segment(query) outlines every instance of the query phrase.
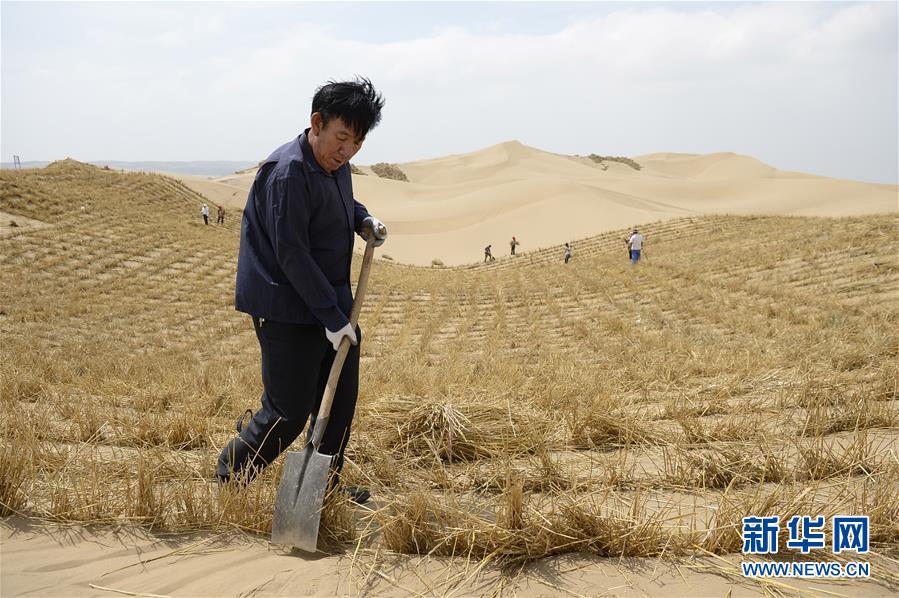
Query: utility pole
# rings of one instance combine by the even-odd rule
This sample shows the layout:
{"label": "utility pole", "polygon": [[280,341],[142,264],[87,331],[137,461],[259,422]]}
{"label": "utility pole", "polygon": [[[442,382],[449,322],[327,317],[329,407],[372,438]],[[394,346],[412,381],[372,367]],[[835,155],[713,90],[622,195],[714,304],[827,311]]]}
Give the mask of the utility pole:
{"label": "utility pole", "polygon": [[20,157],[17,155],[13,155],[14,169],[19,170],[21,169],[21,164]]}

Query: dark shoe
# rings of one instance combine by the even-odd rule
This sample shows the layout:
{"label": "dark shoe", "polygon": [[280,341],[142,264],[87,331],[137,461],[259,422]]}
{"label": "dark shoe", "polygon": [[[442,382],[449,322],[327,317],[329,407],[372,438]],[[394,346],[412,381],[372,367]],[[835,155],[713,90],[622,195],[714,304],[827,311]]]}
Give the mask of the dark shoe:
{"label": "dark shoe", "polygon": [[365,504],[369,499],[371,495],[368,489],[352,486],[344,486],[340,490],[348,495],[353,502],[360,505]]}

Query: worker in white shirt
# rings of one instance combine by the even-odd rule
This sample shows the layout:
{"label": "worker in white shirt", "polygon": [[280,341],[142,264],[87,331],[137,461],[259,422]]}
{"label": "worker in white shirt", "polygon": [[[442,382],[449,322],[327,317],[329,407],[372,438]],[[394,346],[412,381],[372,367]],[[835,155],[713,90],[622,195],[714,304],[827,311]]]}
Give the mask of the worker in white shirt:
{"label": "worker in white shirt", "polygon": [[627,243],[630,253],[632,264],[637,264],[641,255],[644,238],[635,227]]}

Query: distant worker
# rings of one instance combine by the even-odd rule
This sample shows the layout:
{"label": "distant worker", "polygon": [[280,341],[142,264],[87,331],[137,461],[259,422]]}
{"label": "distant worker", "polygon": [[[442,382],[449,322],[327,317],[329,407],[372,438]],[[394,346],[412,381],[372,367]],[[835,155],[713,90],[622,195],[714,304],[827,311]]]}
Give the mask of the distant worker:
{"label": "distant worker", "polygon": [[484,252],[484,262],[493,261],[495,261],[495,257],[492,254],[492,244],[491,246],[490,244],[485,247]]}
{"label": "distant worker", "polygon": [[217,224],[222,225],[224,224],[224,217],[225,211],[222,205],[218,205],[217,208]]}
{"label": "distant worker", "polygon": [[565,244],[564,256],[563,254],[564,262],[565,264],[569,263],[570,260],[572,256],[572,250],[570,245],[567,241]]}
{"label": "distant worker", "polygon": [[640,258],[644,239],[644,238],[635,227],[628,241],[628,247],[632,264],[636,265]]}
{"label": "distant worker", "polygon": [[515,236],[513,236],[510,242],[511,251],[511,255],[514,256],[516,253],[516,246],[520,244],[521,243],[517,240]]}
{"label": "distant worker", "polygon": [[209,221],[209,211],[208,207],[205,203],[202,205],[201,212],[202,216],[205,224],[208,225]]}

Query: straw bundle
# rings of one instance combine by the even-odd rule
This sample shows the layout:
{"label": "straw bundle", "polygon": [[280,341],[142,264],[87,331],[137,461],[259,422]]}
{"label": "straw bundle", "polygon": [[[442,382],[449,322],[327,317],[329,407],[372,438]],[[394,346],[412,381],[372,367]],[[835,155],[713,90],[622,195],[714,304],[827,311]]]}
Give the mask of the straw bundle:
{"label": "straw bundle", "polygon": [[5,517],[21,509],[25,504],[26,499],[23,487],[28,478],[28,453],[12,445],[0,446],[0,516]]}
{"label": "straw bundle", "polygon": [[597,405],[593,409],[582,414],[572,427],[572,434],[571,439],[573,446],[581,448],[612,448],[646,444],[653,444],[658,442],[659,433],[651,430],[643,424],[640,415],[632,412],[628,413],[622,410],[612,413],[607,412]]}
{"label": "straw bundle", "polygon": [[514,411],[502,406],[469,402],[453,402],[415,397],[398,397],[379,402],[372,412],[366,414],[378,446],[386,447],[397,457],[414,462],[439,460],[448,462],[467,461],[532,452],[543,443],[549,427],[548,422],[538,419],[521,408]]}

